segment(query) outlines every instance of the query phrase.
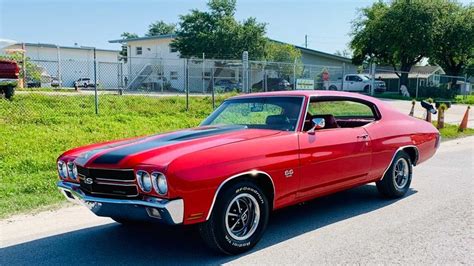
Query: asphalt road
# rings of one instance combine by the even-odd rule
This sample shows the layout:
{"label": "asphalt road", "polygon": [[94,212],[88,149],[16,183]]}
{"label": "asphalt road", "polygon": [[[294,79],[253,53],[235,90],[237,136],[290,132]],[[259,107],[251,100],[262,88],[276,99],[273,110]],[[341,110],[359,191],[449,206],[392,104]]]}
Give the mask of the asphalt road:
{"label": "asphalt road", "polygon": [[95,217],[82,207],[69,207],[54,211],[44,212],[36,215],[16,216],[0,222],[0,265],[35,264],[53,265],[58,264],[218,264],[226,263],[237,264],[375,264],[448,264],[457,263],[474,264],[474,192],[474,137],[444,142],[435,157],[415,168],[412,188],[404,199],[396,200],[386,200],[379,197],[374,185],[368,185],[281,210],[273,214],[268,228],[261,242],[251,252],[238,256],[223,256],[209,251],[203,244],[197,232],[191,228],[152,227],[148,226],[128,228],[119,225],[106,218]]}

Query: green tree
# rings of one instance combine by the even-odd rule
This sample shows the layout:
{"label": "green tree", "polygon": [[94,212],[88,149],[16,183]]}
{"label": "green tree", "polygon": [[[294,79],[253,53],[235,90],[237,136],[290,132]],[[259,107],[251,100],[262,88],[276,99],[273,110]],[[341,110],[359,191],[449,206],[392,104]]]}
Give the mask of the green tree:
{"label": "green tree", "polygon": [[[26,70],[26,80],[29,81],[41,81],[42,68],[33,63],[29,57],[25,57],[25,65],[24,63]],[[23,80],[23,73],[24,75],[23,66],[23,56],[22,52],[14,52],[14,53],[6,55],[0,55],[0,59],[4,59],[11,60],[15,61],[18,65],[20,69],[19,78]]]}
{"label": "green tree", "polygon": [[373,62],[393,66],[394,70],[400,70],[401,74],[396,73],[400,78],[400,84],[408,86],[408,73],[414,65],[421,61],[422,58],[430,55],[434,40],[433,35],[437,18],[439,14],[438,4],[444,2],[440,0],[425,1],[417,0],[396,0],[389,3],[383,2],[377,2],[367,8],[362,9],[360,15],[353,23],[352,39],[350,43],[350,46],[354,54],[353,59],[354,63],[359,64],[366,62]]}
{"label": "green tree", "polygon": [[[139,36],[137,34],[128,32],[124,32],[121,34],[121,38],[124,39],[129,39],[138,38]],[[127,46],[126,44],[122,44],[121,51],[118,53],[122,56],[125,63],[127,62]]]}
{"label": "green tree", "polygon": [[167,23],[161,20],[150,24],[149,27],[148,31],[146,34],[146,36],[150,37],[151,36],[157,36],[161,35],[170,34],[174,33],[176,29],[176,24],[171,23]]}
{"label": "green tree", "polygon": [[272,62],[283,62],[283,64],[279,64],[276,70],[279,78],[284,78],[292,81],[293,72],[299,76],[303,71],[303,65],[301,59],[302,56],[301,51],[292,45],[276,42],[277,41],[268,40],[265,46],[265,60]]}
{"label": "green tree", "polygon": [[127,39],[138,38],[139,36],[137,34],[128,32],[123,32],[121,35],[122,39]]}
{"label": "green tree", "polygon": [[[431,63],[437,64],[443,68],[448,75],[455,76],[459,76],[467,72],[469,66],[474,60],[474,5],[464,7],[460,4],[456,2],[448,2],[440,6],[440,14],[434,35],[434,46],[430,58]],[[452,85],[456,84],[456,78],[452,78]]]}
{"label": "green tree", "polygon": [[204,52],[207,58],[230,58],[234,59],[241,58],[243,51],[248,51],[250,59],[262,59],[264,56],[264,48],[266,43],[265,32],[265,24],[257,22],[255,18],[249,18],[241,22],[237,21],[234,16],[236,8],[236,0],[210,0],[208,3],[209,11],[205,11],[193,10],[189,13],[180,17],[179,27],[176,32],[177,36],[173,41],[171,45],[179,51],[182,57],[201,57]]}

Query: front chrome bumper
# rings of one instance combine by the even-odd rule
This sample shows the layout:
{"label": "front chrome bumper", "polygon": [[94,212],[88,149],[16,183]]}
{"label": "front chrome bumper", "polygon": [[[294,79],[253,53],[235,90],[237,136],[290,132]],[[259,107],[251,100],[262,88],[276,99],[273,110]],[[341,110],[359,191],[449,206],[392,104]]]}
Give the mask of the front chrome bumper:
{"label": "front chrome bumper", "polygon": [[61,181],[58,181],[57,186],[62,193],[69,201],[83,205],[89,208],[94,213],[99,216],[112,217],[116,217],[134,220],[155,221],[159,221],[168,224],[179,224],[183,223],[184,211],[184,203],[183,199],[168,200],[152,197],[148,197],[142,200],[137,200],[117,199],[97,197],[86,195],[80,188],[79,184]]}

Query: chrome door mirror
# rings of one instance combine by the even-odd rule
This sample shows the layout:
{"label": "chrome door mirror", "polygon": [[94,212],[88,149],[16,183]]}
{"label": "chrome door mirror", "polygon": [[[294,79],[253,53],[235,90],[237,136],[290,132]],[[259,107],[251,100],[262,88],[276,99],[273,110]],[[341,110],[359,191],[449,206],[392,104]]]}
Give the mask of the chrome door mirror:
{"label": "chrome door mirror", "polygon": [[311,122],[312,122],[312,128],[307,132],[310,134],[314,134],[315,132],[315,130],[324,128],[325,126],[325,119],[323,118],[313,118]]}

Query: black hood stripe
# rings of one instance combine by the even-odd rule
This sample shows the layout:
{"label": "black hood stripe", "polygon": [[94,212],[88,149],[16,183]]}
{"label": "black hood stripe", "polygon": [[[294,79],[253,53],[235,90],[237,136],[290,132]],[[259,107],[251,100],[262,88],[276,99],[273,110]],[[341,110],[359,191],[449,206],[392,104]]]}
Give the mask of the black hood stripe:
{"label": "black hood stripe", "polygon": [[226,126],[228,127],[216,128],[202,129],[196,130],[182,131],[170,134],[160,138],[152,138],[148,141],[142,141],[136,144],[132,145],[128,145],[122,148],[119,148],[103,154],[94,159],[93,164],[117,164],[126,157],[130,155],[165,146],[185,141],[221,134],[239,130],[246,128],[245,126]]}

